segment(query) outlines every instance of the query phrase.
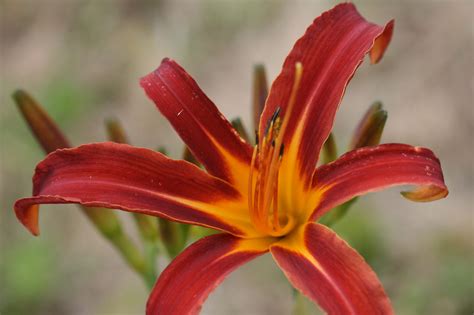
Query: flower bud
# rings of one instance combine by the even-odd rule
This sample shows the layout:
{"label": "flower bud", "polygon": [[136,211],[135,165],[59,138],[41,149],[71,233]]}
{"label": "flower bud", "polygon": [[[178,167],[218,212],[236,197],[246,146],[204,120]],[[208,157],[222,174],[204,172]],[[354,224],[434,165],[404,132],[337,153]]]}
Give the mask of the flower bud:
{"label": "flower bud", "polygon": [[330,133],[329,137],[328,137],[323,146],[322,151],[322,155],[321,160],[322,158],[322,164],[326,164],[331,162],[337,159],[338,154],[337,153],[337,148],[336,144],[335,139],[332,133]]}
{"label": "flower bud", "polygon": [[46,153],[52,152],[58,149],[70,147],[69,143],[54,121],[50,117],[46,112],[29,94],[22,90],[18,90],[14,92],[13,97],[24,118],[27,122],[30,129]]}
{"label": "flower bud", "polygon": [[200,163],[199,162],[195,157],[187,146],[185,146],[183,151],[182,158],[184,160],[196,165],[196,166],[200,167]]}
{"label": "flower bud", "polygon": [[249,135],[240,118],[236,118],[232,120],[231,123],[234,128],[238,133],[241,137],[243,139],[247,142],[249,143],[250,142],[250,138]]}
{"label": "flower bud", "polygon": [[258,129],[261,114],[262,114],[268,94],[268,87],[265,69],[262,64],[254,65],[253,74],[253,93],[252,97],[253,117],[254,129]]}
{"label": "flower bud", "polygon": [[165,247],[170,258],[176,257],[185,247],[189,232],[190,225],[183,224],[160,218],[159,219],[159,228],[161,239]]}
{"label": "flower bud", "polygon": [[350,145],[350,149],[354,149],[367,146],[371,146],[378,145],[380,141],[385,124],[388,116],[386,111],[382,109],[382,103],[376,102],[371,105],[359,123],[355,131]]}
{"label": "flower bud", "polygon": [[128,144],[129,142],[124,130],[121,124],[118,120],[113,118],[108,118],[105,122],[108,135],[109,139],[114,142],[119,143]]}

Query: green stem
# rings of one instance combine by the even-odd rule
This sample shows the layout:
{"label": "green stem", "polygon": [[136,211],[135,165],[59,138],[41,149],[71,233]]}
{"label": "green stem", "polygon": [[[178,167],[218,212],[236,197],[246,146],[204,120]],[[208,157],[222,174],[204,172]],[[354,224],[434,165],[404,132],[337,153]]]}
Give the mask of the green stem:
{"label": "green stem", "polygon": [[162,243],[165,248],[169,258],[173,259],[183,250],[186,245],[186,242],[188,238],[190,226],[188,225],[170,221],[165,219],[160,218],[158,221],[159,223],[159,230],[161,238]]}
{"label": "green stem", "polygon": [[348,201],[343,204],[336,207],[324,215],[319,221],[319,223],[327,226],[330,227],[332,226],[346,215],[349,209],[355,202],[358,198],[359,197],[354,197],[354,198]]}
{"label": "green stem", "polygon": [[150,291],[153,287],[157,278],[158,273],[157,272],[156,263],[158,251],[158,247],[156,242],[148,240],[143,240],[144,248],[146,267],[145,273],[143,274],[145,282]]}
{"label": "green stem", "polygon": [[117,216],[112,210],[108,209],[85,207],[81,207],[86,215],[98,230],[118,251],[128,265],[144,280],[147,287],[151,290],[157,277],[156,268],[156,259],[158,251],[156,244],[156,238],[144,238],[149,234],[142,234],[144,253],[142,254],[130,237],[125,233]]}
{"label": "green stem", "polygon": [[98,230],[119,252],[129,266],[142,276],[145,271],[145,262],[142,255],[132,240],[125,234],[120,222],[113,210],[107,209],[87,207],[81,207],[84,213]]}
{"label": "green stem", "polygon": [[295,315],[306,315],[310,314],[306,306],[306,299],[303,294],[302,294],[297,290],[293,288],[294,305],[292,314]]}
{"label": "green stem", "polygon": [[330,133],[330,134],[325,142],[323,146],[322,155],[321,159],[323,164],[327,164],[337,159],[338,156],[336,142],[334,137],[332,133]]}

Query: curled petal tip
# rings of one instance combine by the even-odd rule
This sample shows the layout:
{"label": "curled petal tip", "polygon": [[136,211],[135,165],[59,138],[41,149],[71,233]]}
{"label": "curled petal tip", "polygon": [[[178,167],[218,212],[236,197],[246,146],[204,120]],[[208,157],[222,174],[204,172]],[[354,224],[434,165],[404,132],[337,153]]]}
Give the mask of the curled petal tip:
{"label": "curled petal tip", "polygon": [[449,193],[448,189],[445,187],[441,187],[433,185],[424,186],[414,189],[410,191],[402,191],[401,194],[404,197],[409,200],[417,202],[428,202],[433,201],[447,197]]}
{"label": "curled petal tip", "polygon": [[370,52],[370,60],[371,64],[375,64],[379,62],[382,58],[385,52],[385,51],[389,44],[393,35],[394,24],[395,22],[393,19],[387,23],[382,33],[375,39],[374,44]]}
{"label": "curled petal tip", "polygon": [[37,205],[25,206],[21,205],[21,199],[14,206],[17,217],[22,224],[35,236],[39,236],[40,233],[39,228],[38,220],[39,214],[39,206]]}
{"label": "curled petal tip", "polygon": [[347,153],[332,163],[320,166],[316,171],[314,178],[316,186],[323,187],[323,195],[312,217],[316,219],[329,210],[357,196],[395,186],[402,185],[416,185],[415,190],[401,193],[405,198],[415,201],[431,201],[445,197],[448,193],[440,163],[438,159],[429,149],[394,143],[369,147],[360,148]]}

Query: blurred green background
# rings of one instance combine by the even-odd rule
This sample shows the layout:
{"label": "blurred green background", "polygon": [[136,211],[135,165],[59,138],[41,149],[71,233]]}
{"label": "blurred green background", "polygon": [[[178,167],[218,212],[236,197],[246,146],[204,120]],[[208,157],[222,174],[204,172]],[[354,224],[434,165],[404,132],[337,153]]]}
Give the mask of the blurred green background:
{"label": "blurred green background", "polygon": [[[103,240],[75,206],[44,206],[41,217],[42,235],[35,239],[16,221],[12,209],[15,199],[30,194],[34,165],[44,157],[12,102],[11,93],[19,87],[30,91],[47,109],[75,144],[106,140],[103,120],[114,116],[122,120],[134,145],[154,148],[164,144],[174,158],[180,156],[183,144],[138,86],[138,78],[156,68],[163,57],[173,57],[194,76],[202,88],[228,118],[243,117],[245,125],[250,126],[251,69],[255,63],[264,62],[271,80],[278,74],[282,61],[296,40],[316,16],[333,6],[332,1],[230,1],[36,0],[1,0],[0,4],[1,98],[0,132],[1,136],[0,291],[0,314],[143,314],[148,293],[141,280],[131,272],[107,242]],[[366,257],[381,279],[398,314],[472,314],[474,310],[474,227],[473,206],[474,176],[472,139],[474,134],[473,95],[473,1],[388,1],[355,1],[361,13],[372,22],[383,23],[392,18],[396,19],[395,37],[381,64],[376,66],[362,65],[349,87],[336,120],[335,133],[340,148],[346,144],[359,118],[373,101],[382,100],[390,116],[381,142],[401,142],[432,148],[441,160],[450,194],[448,198],[434,203],[416,204],[403,200],[396,189],[363,197],[335,229]],[[267,255],[234,272],[210,297],[201,314],[290,314],[292,307],[291,290],[283,275],[271,261]],[[128,214],[120,213],[131,233],[135,232]],[[167,264],[162,259],[159,269]]]}

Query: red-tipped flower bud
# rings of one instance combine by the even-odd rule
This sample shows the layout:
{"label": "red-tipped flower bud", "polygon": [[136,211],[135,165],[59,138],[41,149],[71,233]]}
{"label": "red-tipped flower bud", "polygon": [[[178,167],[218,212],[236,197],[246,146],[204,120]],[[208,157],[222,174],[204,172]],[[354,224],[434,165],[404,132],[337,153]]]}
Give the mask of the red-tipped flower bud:
{"label": "red-tipped flower bud", "polygon": [[46,153],[52,152],[58,149],[70,147],[70,145],[68,141],[55,123],[41,106],[26,92],[22,90],[17,90],[13,95],[13,99],[14,99],[23,116],[27,122],[30,129]]}

